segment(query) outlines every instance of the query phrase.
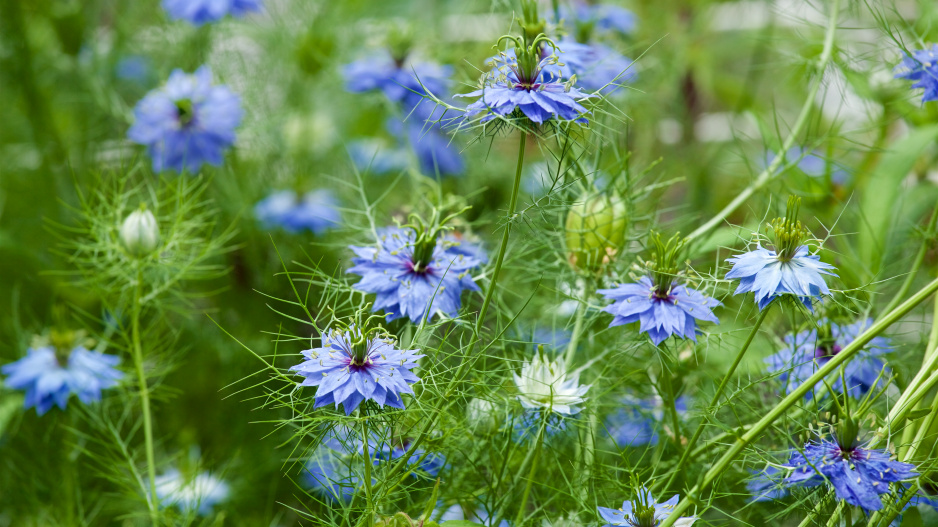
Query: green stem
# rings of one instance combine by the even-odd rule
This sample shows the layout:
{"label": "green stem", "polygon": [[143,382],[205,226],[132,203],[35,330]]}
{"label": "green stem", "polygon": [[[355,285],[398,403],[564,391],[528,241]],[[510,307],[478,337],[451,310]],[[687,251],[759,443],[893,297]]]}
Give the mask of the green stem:
{"label": "green stem", "polygon": [[[762,324],[771,306],[771,304],[761,311],[756,323],[750,332],[745,342],[738,352],[734,361],[730,368],[725,375],[717,390],[713,396],[707,409],[707,414],[715,413],[717,405],[725,389]],[[694,448],[702,433],[707,420],[706,418],[701,420],[692,437],[688,443],[676,467],[664,488],[669,488],[678,474],[680,473],[690,458]]]}
{"label": "green stem", "polygon": [[[368,510],[369,517],[374,509],[372,497],[372,486],[371,469],[372,463],[370,458],[369,445],[369,441],[367,425],[367,419],[363,411],[362,430],[362,436],[364,460],[364,468],[365,474],[364,483],[366,499],[366,506]],[[365,525],[370,524],[366,520]]]}
{"label": "green stem", "polygon": [[149,486],[147,500],[152,526],[158,525],[158,502],[156,494],[155,471],[155,461],[152,420],[150,404],[150,394],[144,367],[144,361],[140,333],[141,303],[143,280],[142,267],[138,264],[137,275],[134,293],[134,300],[131,317],[133,358],[138,379],[144,423],[145,448]]}
{"label": "green stem", "polygon": [[539,459],[548,417],[549,413],[545,411],[542,420],[535,446],[534,455],[532,461],[525,488],[523,492],[517,515],[513,525],[521,526],[524,518],[526,505],[529,498],[537,468]]}
{"label": "green stem", "polygon": [[739,437],[731,448],[713,464],[700,481],[675,507],[673,512],[659,527],[671,527],[678,518],[698,499],[702,492],[726,471],[729,466],[742,451],[755,440],[790,408],[801,401],[805,395],[827,376],[836,370],[867,345],[873,338],[881,333],[938,290],[938,279],[936,279],[891,312],[887,314],[860,335],[781,401],[761,419],[753,425],[749,431]]}
{"label": "green stem", "polygon": [[938,211],[933,211],[924,239],[915,258],[912,268],[907,274],[903,284],[887,306],[883,310],[883,312],[891,311],[901,300],[908,292],[925,258],[930,241],[930,237],[934,233],[938,219]]}
{"label": "green stem", "polygon": [[808,122],[818,92],[823,79],[823,74],[832,59],[840,0],[833,0],[830,19],[826,34],[823,50],[818,62],[818,70],[820,74],[810,89],[795,123],[781,147],[780,152],[752,183],[738,195],[715,216],[692,232],[687,238],[688,242],[702,236],[718,226],[731,214],[742,205],[755,193],[782,173],[777,171],[784,159],[783,153],[788,151],[794,144],[797,137]]}
{"label": "green stem", "polygon": [[573,332],[565,354],[565,364],[568,371],[572,366],[579,340],[581,334],[591,288],[587,283],[580,290],[580,295]]}

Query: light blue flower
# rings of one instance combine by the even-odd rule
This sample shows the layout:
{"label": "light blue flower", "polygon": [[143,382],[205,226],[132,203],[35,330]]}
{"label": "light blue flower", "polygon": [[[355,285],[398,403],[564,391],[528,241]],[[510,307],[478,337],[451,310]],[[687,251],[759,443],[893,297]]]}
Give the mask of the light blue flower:
{"label": "light blue flower", "polygon": [[120,362],[120,357],[90,351],[81,346],[75,346],[64,356],[57,356],[56,350],[51,346],[29,348],[25,357],[15,362],[4,365],[0,371],[8,377],[4,381],[6,387],[25,391],[24,408],[35,407],[38,415],[43,415],[54,405],[65,411],[69,397],[74,393],[82,403],[87,404],[100,400],[102,390],[116,386],[123,377],[124,373],[114,367]]}
{"label": "light blue flower", "polygon": [[922,103],[938,100],[938,44],[934,44],[931,48],[914,51],[911,56],[907,56],[894,68],[895,78],[916,81],[912,85],[912,89],[923,88]]}
{"label": "light blue flower", "polygon": [[[638,447],[646,445],[654,446],[658,444],[660,427],[665,423],[663,400],[657,396],[644,399],[639,399],[630,395],[622,398],[615,411],[606,418],[606,428],[612,439],[620,448],[631,447]],[[687,396],[681,396],[676,399],[675,405],[679,414],[682,418],[687,412]]]}
{"label": "light blue flower", "polygon": [[290,232],[295,233],[308,229],[318,235],[322,235],[328,230],[338,227],[341,221],[341,215],[337,208],[338,201],[332,191],[324,189],[307,192],[300,200],[296,192],[288,190],[274,192],[255,206],[255,215],[265,226],[279,226]]}
{"label": "light blue flower", "polygon": [[763,471],[753,471],[751,476],[746,482],[746,486],[752,496],[750,501],[755,502],[759,502],[777,500],[781,499],[788,495],[788,491],[783,487],[784,471],[772,465],[768,465]]}
{"label": "light blue flower", "polygon": [[592,28],[600,32],[616,32],[626,34],[633,32],[636,25],[636,16],[626,8],[611,4],[594,4],[579,0],[574,0],[572,11],[565,7],[561,8],[561,19],[572,22],[576,25]]}
{"label": "light blue flower", "polygon": [[428,118],[434,107],[433,103],[424,100],[424,96],[429,92],[440,98],[446,97],[452,68],[431,62],[408,62],[394,59],[389,51],[383,50],[374,52],[370,57],[355,61],[343,67],[342,72],[348,92],[359,93],[374,91],[381,91],[391,102],[400,104],[405,115],[416,112]]}
{"label": "light blue flower", "polygon": [[197,172],[204,162],[216,166],[222,163],[224,150],[235,142],[235,128],[241,123],[242,113],[239,97],[224,85],[212,85],[212,71],[206,66],[202,66],[193,74],[187,74],[180,70],[173,71],[165,85],[150,92],[134,108],[135,121],[128,131],[128,137],[133,141],[146,146],[152,161],[154,171],[171,170]]}
{"label": "light blue flower", "polygon": [[562,79],[567,80],[576,75],[577,86],[589,91],[601,90],[607,94],[613,92],[620,86],[633,80],[636,74],[632,61],[607,46],[598,43],[584,44],[571,39],[562,39],[558,44],[558,58],[564,66],[560,68]]}
{"label": "light blue flower", "polygon": [[[786,163],[798,160],[797,167],[808,176],[817,178],[825,176],[830,168],[830,174],[831,182],[840,185],[846,184],[850,178],[850,174],[844,167],[837,163],[832,161],[830,163],[815,151],[810,153],[800,147],[793,147],[785,153],[784,160]],[[776,153],[770,150],[766,152],[765,159],[763,166],[766,167],[773,162],[776,157]]]}
{"label": "light blue flower", "polygon": [[251,12],[261,11],[262,5],[261,0],[163,0],[162,4],[171,19],[185,20],[197,26],[207,23],[218,21],[227,15],[239,17]]}
{"label": "light blue flower", "polygon": [[184,513],[195,512],[200,515],[205,516],[211,514],[213,507],[229,497],[229,485],[208,472],[198,473],[193,477],[187,477],[174,468],[156,477],[156,495],[162,507],[174,506]]}
{"label": "light blue flower", "polygon": [[775,250],[766,249],[759,245],[755,250],[727,259],[734,267],[726,274],[725,279],[739,279],[740,283],[734,294],[744,294],[751,291],[755,294],[755,299],[761,310],[775,299],[783,295],[793,295],[799,298],[807,307],[811,309],[811,300],[822,295],[830,295],[829,289],[822,275],[838,276],[828,270],[835,269],[832,265],[820,261],[820,257],[809,253],[808,246],[800,245],[790,258],[780,257]]}
{"label": "light blue flower", "polygon": [[[665,502],[656,503],[650,492],[644,487],[640,487],[638,499],[631,501],[624,501],[621,508],[617,509],[598,507],[599,516],[613,526],[644,527],[657,525],[671,515],[672,511],[679,501],[679,496],[675,495]],[[674,523],[675,527],[689,527],[696,521],[697,517],[684,517],[679,519]]]}

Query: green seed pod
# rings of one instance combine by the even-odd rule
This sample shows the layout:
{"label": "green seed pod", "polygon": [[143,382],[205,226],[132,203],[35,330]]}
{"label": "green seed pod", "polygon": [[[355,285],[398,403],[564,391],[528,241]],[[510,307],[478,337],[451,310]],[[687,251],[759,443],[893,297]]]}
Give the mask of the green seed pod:
{"label": "green seed pod", "polygon": [[584,196],[573,204],[567,215],[565,229],[565,237],[568,260],[575,271],[598,272],[608,263],[614,259],[624,243],[628,219],[625,202],[615,193],[609,194],[604,193],[588,197]]}

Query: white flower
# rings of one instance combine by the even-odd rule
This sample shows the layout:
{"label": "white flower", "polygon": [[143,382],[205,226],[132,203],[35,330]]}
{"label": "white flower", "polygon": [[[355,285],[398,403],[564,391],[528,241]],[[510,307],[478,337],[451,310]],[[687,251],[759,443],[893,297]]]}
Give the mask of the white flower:
{"label": "white flower", "polygon": [[171,469],[156,478],[156,494],[162,506],[169,506],[174,505],[184,512],[196,511],[201,515],[209,515],[214,505],[226,499],[229,493],[229,488],[228,484],[207,472],[201,473],[191,479],[185,477],[176,469]]}
{"label": "white flower", "polygon": [[136,257],[142,257],[152,252],[158,245],[160,236],[158,224],[152,213],[143,206],[126,217],[120,229],[120,236],[123,243],[130,254]]}
{"label": "white flower", "polygon": [[524,364],[520,376],[514,373],[514,380],[519,393],[519,398],[524,408],[545,409],[559,414],[570,415],[578,413],[580,409],[575,406],[585,401],[584,396],[591,385],[580,386],[578,382],[578,374],[573,375],[568,379],[565,365],[561,358],[552,362],[539,353],[531,361]]}

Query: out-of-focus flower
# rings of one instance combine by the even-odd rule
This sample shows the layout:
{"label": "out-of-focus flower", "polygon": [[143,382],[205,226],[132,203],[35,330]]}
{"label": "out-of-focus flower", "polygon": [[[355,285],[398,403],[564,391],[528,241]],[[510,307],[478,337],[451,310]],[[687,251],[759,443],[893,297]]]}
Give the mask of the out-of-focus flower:
{"label": "out-of-focus flower", "polygon": [[802,301],[806,307],[811,308],[811,299],[831,294],[822,275],[838,276],[828,270],[835,268],[831,265],[820,261],[820,257],[809,253],[808,246],[801,244],[808,233],[797,218],[800,199],[789,199],[786,217],[776,219],[772,224],[776,239],[774,250],[764,249],[759,245],[755,250],[727,259],[734,266],[726,275],[726,279],[739,279],[740,283],[734,294],[742,294],[752,291],[761,311],[775,299],[783,295],[794,295]]}
{"label": "out-of-focus flower", "polygon": [[934,44],[931,48],[914,51],[911,56],[904,57],[902,62],[894,68],[895,78],[916,81],[912,85],[912,89],[923,88],[922,103],[938,100],[938,44]]}
{"label": "out-of-focus flower", "polygon": [[579,374],[573,374],[569,376],[562,358],[552,361],[548,360],[542,353],[537,353],[532,359],[523,364],[520,374],[513,374],[515,385],[518,391],[518,397],[524,407],[530,409],[541,410],[567,416],[573,415],[579,412],[578,405],[584,402],[586,393],[592,385],[579,385]]}
{"label": "out-of-focus flower", "polygon": [[424,101],[424,96],[429,92],[438,97],[445,97],[453,68],[430,62],[414,62],[406,63],[394,59],[389,51],[377,51],[372,56],[345,65],[342,72],[349,92],[358,93],[379,90],[392,102],[401,104],[405,114],[409,114],[419,107],[421,112],[430,112],[434,104]]}
{"label": "out-of-focus flower", "polygon": [[559,50],[557,54],[559,60],[564,66],[560,67],[561,77],[565,79],[569,79],[576,75],[577,86],[589,91],[603,90],[601,92],[608,94],[634,79],[636,72],[632,61],[607,46],[597,43],[586,44],[577,42],[571,39],[563,39],[558,44]]}
{"label": "out-of-focus flower", "polygon": [[193,511],[200,515],[209,515],[215,505],[226,500],[229,494],[229,487],[227,483],[207,472],[200,473],[191,478],[184,476],[175,467],[156,477],[156,495],[162,507],[176,506],[180,511],[188,513]]}
{"label": "out-of-focus flower", "polygon": [[185,20],[197,26],[217,21],[228,15],[240,17],[251,12],[261,11],[262,7],[261,0],[163,0],[162,4],[171,19]]}
{"label": "out-of-focus flower", "polygon": [[475,432],[484,434],[493,431],[498,425],[496,414],[497,408],[495,403],[484,399],[474,398],[468,402],[465,413],[467,422]]}
{"label": "out-of-focus flower", "polygon": [[128,131],[128,137],[133,141],[148,147],[154,171],[171,170],[197,172],[204,162],[216,166],[221,164],[224,150],[235,142],[235,128],[240,124],[242,113],[239,97],[224,85],[213,85],[211,70],[206,66],[202,66],[193,74],[187,74],[180,70],[173,71],[165,85],[150,92],[134,108],[135,121]]}
{"label": "out-of-focus flower", "polygon": [[386,228],[379,232],[377,247],[350,247],[357,257],[352,260],[355,265],[347,272],[362,276],[362,280],[355,285],[356,289],[377,295],[373,310],[386,312],[388,321],[408,316],[415,324],[439,311],[450,317],[456,317],[461,304],[460,296],[463,290],[479,291],[469,271],[482,263],[477,259],[452,250],[452,242],[446,240],[436,232],[422,230],[418,236],[412,228]]}
{"label": "out-of-focus flower", "polygon": [[600,32],[616,32],[626,34],[633,32],[636,25],[636,16],[626,8],[611,4],[594,4],[579,0],[575,0],[573,4],[573,10],[561,7],[561,19],[570,22],[576,26],[583,26],[590,30],[594,29]]}
{"label": "out-of-focus flower", "polygon": [[322,346],[301,352],[307,360],[290,368],[305,379],[300,386],[317,386],[315,408],[330,404],[343,405],[347,414],[351,414],[363,400],[372,400],[382,407],[386,405],[403,410],[402,394],[414,394],[410,385],[420,380],[410,370],[417,366],[417,360],[424,355],[417,354],[418,350],[398,350],[393,342],[384,337],[371,333],[363,333],[360,328],[352,326],[344,331],[337,329],[323,331],[321,336]]}
{"label": "out-of-focus flower", "polygon": [[255,205],[255,215],[264,225],[271,226],[277,225],[292,233],[296,233],[307,229],[320,236],[330,229],[337,227],[341,221],[341,215],[337,208],[338,201],[332,192],[326,188],[308,192],[300,200],[296,192],[289,190],[276,191]]}
{"label": "out-of-focus flower", "polygon": [[[765,359],[770,372],[780,372],[779,378],[785,385],[786,393],[791,393],[807,380],[821,367],[857,338],[872,322],[871,318],[842,326],[828,321],[819,322],[822,329],[821,334],[815,329],[800,332],[794,335],[787,335],[784,340],[786,345],[781,351]],[[843,373],[832,377],[826,382],[835,392],[844,393],[844,380],[847,384],[846,391],[850,396],[858,399],[868,392],[881,376],[888,380],[890,372],[881,357],[893,350],[888,337],[876,336],[848,362],[843,367]],[[807,393],[806,398],[813,398],[816,391],[824,390],[825,385],[823,380],[817,384],[814,390]]]}
{"label": "out-of-focus flower", "polygon": [[[624,501],[622,507],[617,509],[598,507],[599,515],[612,526],[643,527],[647,526],[654,527],[670,516],[679,499],[678,494],[665,502],[656,503],[651,494],[645,487],[641,487],[636,500],[630,501]],[[679,519],[674,523],[674,527],[689,527],[696,521],[697,517],[684,517]]]}
{"label": "out-of-focus flower", "polygon": [[7,376],[4,382],[6,387],[25,391],[24,408],[35,407],[38,415],[43,415],[54,405],[65,411],[69,397],[74,393],[82,403],[87,404],[100,400],[102,390],[116,386],[125,374],[114,367],[120,362],[120,357],[90,351],[79,345],[72,345],[68,349],[46,346],[28,349],[26,356],[15,362],[4,365],[0,371]]}
{"label": "out-of-focus flower", "polygon": [[140,55],[130,55],[120,59],[115,66],[115,73],[118,79],[140,83],[145,82],[151,75],[152,66],[148,58]]}
{"label": "out-of-focus flower", "polygon": [[752,496],[751,501],[755,502],[777,500],[786,496],[788,492],[783,486],[783,475],[784,471],[774,466],[769,465],[764,470],[753,473],[752,477],[746,481],[746,486]]}
{"label": "out-of-focus flower", "polygon": [[[664,407],[663,400],[657,395],[643,400],[630,395],[621,399],[621,405],[607,417],[606,427],[613,440],[619,448],[630,447],[637,447],[645,445],[657,446],[659,439],[659,430],[664,422]],[[682,417],[687,411],[687,400],[686,395],[676,398],[675,405],[678,412]]]}
{"label": "out-of-focus flower", "polygon": [[141,257],[148,255],[156,249],[159,243],[160,233],[156,219],[152,212],[143,206],[128,215],[122,224],[120,230],[121,240],[127,250],[132,256]]}
{"label": "out-of-focus flower", "polygon": [[[850,178],[850,174],[844,167],[833,161],[829,162],[815,152],[809,153],[804,149],[800,147],[793,147],[785,153],[784,158],[785,162],[791,162],[799,159],[797,166],[802,172],[809,176],[817,178],[825,176],[830,168],[830,174],[831,182],[840,185],[845,184]],[[776,157],[776,153],[772,151],[766,151],[764,166],[766,167],[773,162]]]}
{"label": "out-of-focus flower", "polygon": [[361,440],[352,433],[345,429],[329,431],[305,464],[301,477],[306,487],[333,501],[340,502],[348,502],[361,487],[363,479],[363,458],[357,456],[362,446]]}

